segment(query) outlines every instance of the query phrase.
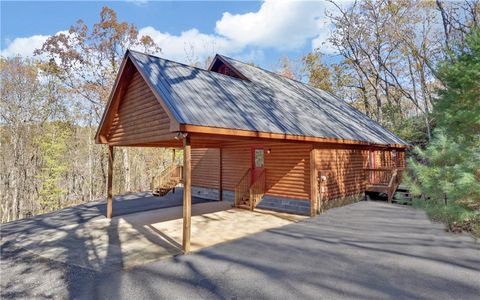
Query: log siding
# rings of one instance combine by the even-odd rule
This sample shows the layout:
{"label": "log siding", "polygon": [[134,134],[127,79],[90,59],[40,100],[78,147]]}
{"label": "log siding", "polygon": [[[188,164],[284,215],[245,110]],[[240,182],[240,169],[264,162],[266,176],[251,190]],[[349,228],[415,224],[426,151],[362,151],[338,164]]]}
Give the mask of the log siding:
{"label": "log siding", "polygon": [[[364,169],[369,168],[369,153],[371,149],[351,147],[347,148],[337,148],[316,146],[316,165],[317,171],[322,172],[322,175],[326,176],[327,180],[324,185],[325,189],[322,194],[322,201],[328,201],[365,192],[365,174]],[[375,168],[390,167],[395,167],[392,157],[392,150],[378,149],[374,149],[375,157]],[[396,150],[397,154],[397,167],[405,167],[405,152],[401,150]]]}
{"label": "log siding", "polygon": [[[296,199],[309,199],[310,193],[310,176],[309,169],[311,145],[306,143],[268,143],[244,141],[236,142],[224,142],[221,144],[222,150],[222,188],[225,190],[234,190],[235,186],[246,171],[252,164],[252,148],[264,148],[264,166],[266,170],[266,195],[284,197]],[[192,148],[192,161],[194,178],[192,184],[196,186],[214,188],[218,188],[219,173],[218,169],[219,157],[219,149],[210,149],[208,155],[206,149],[198,148]],[[194,177],[204,176],[205,180]],[[271,153],[267,153],[269,149]]]}
{"label": "log siding", "polygon": [[166,135],[170,134],[170,119],[165,111],[160,104],[151,90],[138,71],[135,70],[127,86],[125,94],[121,100],[118,110],[115,115],[109,132],[107,138],[110,145],[128,143],[132,141],[139,143],[155,140],[162,140]]}
{"label": "log siding", "polygon": [[192,171],[192,186],[218,189],[220,186],[220,148],[193,148],[191,153]]}

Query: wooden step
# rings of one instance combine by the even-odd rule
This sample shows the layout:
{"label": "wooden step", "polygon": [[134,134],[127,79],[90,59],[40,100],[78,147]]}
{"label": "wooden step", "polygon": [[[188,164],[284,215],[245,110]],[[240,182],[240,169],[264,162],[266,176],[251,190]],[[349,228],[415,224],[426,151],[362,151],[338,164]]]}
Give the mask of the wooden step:
{"label": "wooden step", "polygon": [[409,188],[408,187],[403,185],[399,185],[397,188],[397,191],[405,192],[409,192]]}

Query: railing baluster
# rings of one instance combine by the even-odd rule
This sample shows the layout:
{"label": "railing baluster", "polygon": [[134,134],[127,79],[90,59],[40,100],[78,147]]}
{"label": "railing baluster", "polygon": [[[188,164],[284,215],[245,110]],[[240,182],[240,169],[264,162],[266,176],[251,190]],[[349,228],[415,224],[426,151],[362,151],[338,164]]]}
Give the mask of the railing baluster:
{"label": "railing baluster", "polygon": [[177,165],[170,165],[162,171],[159,175],[152,177],[151,188],[154,193],[156,188],[160,189],[164,187],[166,183],[171,183],[172,179],[175,178],[182,178],[182,168],[184,167]]}
{"label": "railing baluster", "polygon": [[248,169],[242,177],[238,183],[235,188],[235,196],[234,200],[235,206],[239,205],[244,196],[248,195],[249,202],[248,207],[252,210],[254,209],[257,203],[263,196],[265,192],[265,169],[261,171],[260,175],[256,178],[255,182],[250,186],[251,170],[252,169]]}
{"label": "railing baluster", "polygon": [[251,169],[249,168],[244,174],[239,181],[235,187],[235,196],[234,200],[235,202],[235,206],[237,206],[241,203],[239,203],[249,190],[249,182],[251,175]]}

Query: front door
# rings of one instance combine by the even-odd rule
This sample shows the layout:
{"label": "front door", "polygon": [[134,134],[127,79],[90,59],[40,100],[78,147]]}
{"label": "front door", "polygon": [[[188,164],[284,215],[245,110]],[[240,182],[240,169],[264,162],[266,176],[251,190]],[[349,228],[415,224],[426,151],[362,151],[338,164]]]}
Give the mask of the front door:
{"label": "front door", "polygon": [[264,167],[264,149],[260,147],[252,147],[252,158],[251,160],[252,164],[251,169],[252,167],[252,171],[251,173],[252,175],[251,182],[252,185],[260,174]]}

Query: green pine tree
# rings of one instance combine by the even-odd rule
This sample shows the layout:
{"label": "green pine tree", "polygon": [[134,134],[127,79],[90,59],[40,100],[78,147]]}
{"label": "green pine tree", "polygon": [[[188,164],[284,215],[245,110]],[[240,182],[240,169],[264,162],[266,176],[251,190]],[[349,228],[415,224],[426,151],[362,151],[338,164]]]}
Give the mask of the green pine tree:
{"label": "green pine tree", "polygon": [[[445,86],[439,90],[433,112],[437,126],[432,140],[425,150],[415,149],[418,160],[410,159],[409,164],[413,178],[407,179],[414,193],[427,195],[432,199],[428,205],[437,217],[447,222],[451,226],[466,223],[476,223],[476,228],[480,233],[480,103],[480,30],[475,30],[469,35],[467,41],[467,50],[457,54],[455,61],[446,61],[440,65],[438,73]],[[444,198],[448,199],[446,206]]]}
{"label": "green pine tree", "polygon": [[68,124],[61,122],[49,122],[44,125],[43,133],[39,138],[39,143],[42,161],[42,165],[39,176],[43,185],[39,191],[39,197],[40,205],[44,211],[50,211],[62,208],[62,201],[66,194],[66,190],[62,181],[68,168],[66,157],[67,153],[67,142],[68,138],[71,134],[71,130]]}

